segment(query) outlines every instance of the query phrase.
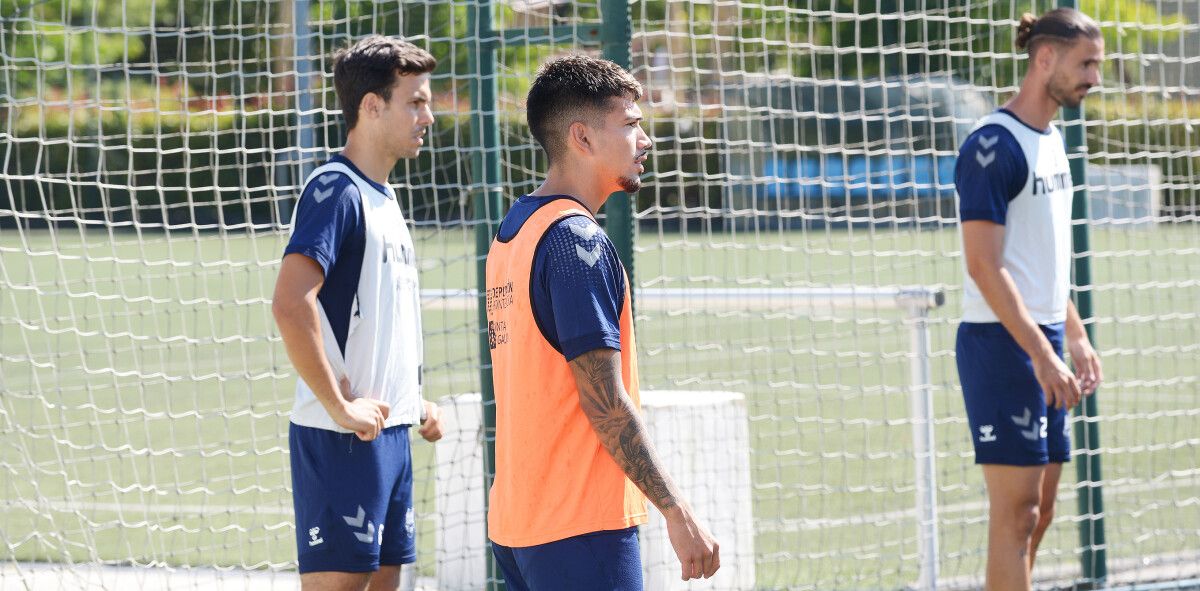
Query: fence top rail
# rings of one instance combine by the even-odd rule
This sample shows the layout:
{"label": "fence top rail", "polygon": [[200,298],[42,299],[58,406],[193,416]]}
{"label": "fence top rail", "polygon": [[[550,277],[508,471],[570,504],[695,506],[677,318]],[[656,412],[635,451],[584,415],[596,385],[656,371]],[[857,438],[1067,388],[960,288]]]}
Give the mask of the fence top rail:
{"label": "fence top rail", "polygon": [[[945,290],[939,286],[834,286],[829,287],[781,288],[739,287],[723,288],[639,288],[636,292],[636,301],[639,309],[653,311],[677,311],[700,309],[713,311],[748,310],[805,310],[816,311],[852,309],[861,310],[907,310],[917,313],[938,308],[945,304]],[[423,289],[422,294],[422,305],[428,309],[459,310],[475,309],[479,295],[476,289]]]}

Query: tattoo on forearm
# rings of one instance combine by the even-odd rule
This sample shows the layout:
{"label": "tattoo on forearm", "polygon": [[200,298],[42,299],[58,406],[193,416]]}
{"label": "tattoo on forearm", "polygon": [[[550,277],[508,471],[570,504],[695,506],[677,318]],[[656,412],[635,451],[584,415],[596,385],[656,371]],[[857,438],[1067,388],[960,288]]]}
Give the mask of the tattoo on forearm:
{"label": "tattoo on forearm", "polygon": [[662,467],[640,419],[621,382],[619,353],[611,350],[596,350],[580,356],[571,362],[579,388],[581,405],[603,444],[630,480],[636,484],[659,509],[664,511],[676,505],[678,494]]}
{"label": "tattoo on forearm", "polygon": [[619,436],[620,448],[625,458],[624,469],[626,473],[655,503],[663,511],[676,505],[675,497],[663,473],[643,425],[637,420],[629,420]]}

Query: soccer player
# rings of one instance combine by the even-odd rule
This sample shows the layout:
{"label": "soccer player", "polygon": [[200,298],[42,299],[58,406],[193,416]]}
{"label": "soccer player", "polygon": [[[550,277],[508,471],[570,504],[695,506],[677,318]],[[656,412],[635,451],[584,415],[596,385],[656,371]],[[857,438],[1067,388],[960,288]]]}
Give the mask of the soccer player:
{"label": "soccer player", "polygon": [[[1070,460],[1068,410],[1093,391],[1102,379],[1100,362],[1070,297],[1072,179],[1061,135],[1051,122],[1060,106],[1078,107],[1091,88],[1099,84],[1104,46],[1099,28],[1092,19],[1074,9],[1058,8],[1036,18],[1026,13],[1018,26],[1016,45],[1029,55],[1028,71],[1017,94],[1000,109],[982,119],[960,148],[955,173],[967,276],[964,280],[963,315],[956,342],[957,363],[977,462],[982,466],[990,502],[986,588],[990,590],[1030,589],[1034,554],[1051,520],[1063,463]],[[1062,361],[1064,343],[1074,366],[1074,375]]]}
{"label": "soccer player", "polygon": [[306,590],[397,589],[401,565],[416,561],[409,426],[422,421],[420,435],[431,442],[441,438],[438,407],[421,399],[422,340],[417,269],[412,239],[388,177],[399,158],[415,158],[434,119],[430,107],[430,75],[437,62],[430,54],[408,42],[374,35],[338,52],[334,59],[334,83],[349,133],[343,151],[311,173],[300,198],[275,289],[272,309],[289,357],[299,376],[289,433],[292,478],[301,586]]}
{"label": "soccer player", "polygon": [[640,84],[613,62],[584,56],[566,56],[546,62],[537,73],[526,100],[530,130],[548,158],[547,180],[532,193],[517,200],[502,222],[486,261],[486,302],[496,400],[496,476],[490,492],[488,531],[496,558],[510,591],[642,590],[642,575],[636,526],[646,522],[646,495],[661,510],[685,580],[712,576],[719,567],[719,548],[660,464],[639,414],[639,392],[629,284],[617,252],[593,217],[613,191],[637,192],[651,141],[641,127]]}

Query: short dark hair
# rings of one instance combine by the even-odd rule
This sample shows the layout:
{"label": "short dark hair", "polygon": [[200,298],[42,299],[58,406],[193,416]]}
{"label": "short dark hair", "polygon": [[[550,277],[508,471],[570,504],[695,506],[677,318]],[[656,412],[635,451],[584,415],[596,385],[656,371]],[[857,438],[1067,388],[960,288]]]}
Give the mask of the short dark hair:
{"label": "short dark hair", "polygon": [[531,132],[551,163],[566,147],[566,132],[572,122],[584,118],[595,118],[597,114],[606,112],[612,98],[630,98],[636,101],[642,97],[642,87],[631,74],[613,62],[584,55],[567,55],[549,60],[539,68],[527,96],[527,117]]}
{"label": "short dark hair", "polygon": [[1035,55],[1037,48],[1045,42],[1065,43],[1075,41],[1079,36],[1094,39],[1102,38],[1100,28],[1094,20],[1085,14],[1073,8],[1062,7],[1051,10],[1038,17],[1030,13],[1023,14],[1017,29],[1015,44],[1017,48],[1026,50],[1030,56]]}
{"label": "short dark hair", "polygon": [[426,51],[406,41],[379,35],[371,35],[346,48],[340,49],[334,56],[334,86],[348,129],[353,129],[357,123],[359,107],[364,96],[369,93],[374,93],[386,101],[390,100],[391,88],[399,75],[416,75],[430,73],[436,68],[437,60]]}

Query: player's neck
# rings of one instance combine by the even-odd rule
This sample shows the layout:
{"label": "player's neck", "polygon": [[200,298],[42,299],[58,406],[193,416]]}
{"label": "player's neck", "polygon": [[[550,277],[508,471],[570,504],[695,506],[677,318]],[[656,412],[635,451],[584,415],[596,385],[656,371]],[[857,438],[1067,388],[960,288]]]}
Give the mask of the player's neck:
{"label": "player's neck", "polygon": [[547,174],[547,178],[530,196],[568,195],[578,199],[594,216],[613,191],[599,190],[595,188],[604,186],[590,175],[586,174],[574,167],[564,165],[551,167]]}
{"label": "player's neck", "polygon": [[1018,93],[1002,106],[1026,124],[1041,130],[1046,130],[1057,113],[1059,105],[1046,91],[1044,83],[1033,81],[1027,78]]}
{"label": "player's neck", "polygon": [[395,165],[396,159],[389,156],[381,150],[372,148],[370,142],[351,131],[341,154],[371,180],[381,185],[387,184],[389,174]]}

